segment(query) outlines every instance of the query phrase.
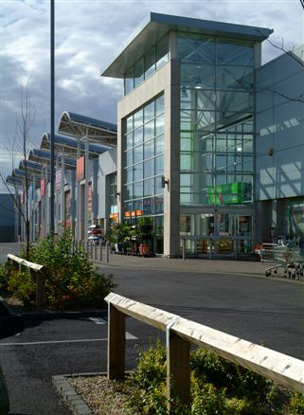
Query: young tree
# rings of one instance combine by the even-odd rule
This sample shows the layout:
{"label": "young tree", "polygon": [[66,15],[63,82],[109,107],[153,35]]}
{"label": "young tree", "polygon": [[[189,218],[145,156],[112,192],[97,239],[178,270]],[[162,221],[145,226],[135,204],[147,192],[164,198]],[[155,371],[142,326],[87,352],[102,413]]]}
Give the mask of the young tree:
{"label": "young tree", "polygon": [[[16,124],[16,134],[14,140],[12,140],[11,156],[12,162],[12,168],[16,167],[15,161],[16,161],[16,153],[22,154],[23,160],[26,160],[29,148],[30,140],[30,133],[35,117],[35,111],[32,106],[31,102],[29,86],[28,83],[26,85],[21,87],[20,96],[20,109],[18,114]],[[19,195],[20,184],[17,180],[11,187],[7,182],[1,171],[0,173],[0,177],[9,194],[11,195],[15,207],[24,223],[25,232],[26,254],[26,258],[29,259],[30,241],[30,218],[28,200],[28,192],[32,178],[26,162],[24,164],[24,210]]]}

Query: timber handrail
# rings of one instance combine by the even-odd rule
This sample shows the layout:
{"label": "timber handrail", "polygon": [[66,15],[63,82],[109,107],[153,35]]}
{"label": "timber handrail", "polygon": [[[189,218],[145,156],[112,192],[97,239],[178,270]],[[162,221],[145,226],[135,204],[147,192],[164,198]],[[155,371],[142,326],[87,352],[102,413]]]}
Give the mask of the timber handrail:
{"label": "timber handrail", "polygon": [[24,266],[24,267],[28,268],[30,273],[35,277],[36,285],[35,302],[36,310],[42,310],[45,304],[45,275],[42,271],[46,268],[42,265],[28,261],[12,254],[7,254],[8,261],[18,265],[20,267]]}
{"label": "timber handrail", "polygon": [[204,348],[226,359],[257,373],[278,383],[298,391],[304,393],[304,361],[295,358],[253,343],[211,328],[157,308],[135,301],[111,292],[105,299],[108,304],[108,355],[107,372],[109,380],[123,377],[125,370],[125,316],[127,315],[166,332],[167,340],[167,394],[170,399],[173,384],[175,391],[184,403],[190,403],[190,344],[192,343]]}

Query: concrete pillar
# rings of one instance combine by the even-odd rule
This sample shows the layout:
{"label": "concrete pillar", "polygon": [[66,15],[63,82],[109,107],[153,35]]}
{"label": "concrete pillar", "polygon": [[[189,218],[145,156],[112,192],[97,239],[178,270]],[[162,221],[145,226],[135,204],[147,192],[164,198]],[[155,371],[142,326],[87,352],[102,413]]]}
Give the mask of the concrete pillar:
{"label": "concrete pillar", "polygon": [[180,255],[179,240],[180,234],[179,230],[180,214],[180,64],[178,60],[171,60],[170,71],[170,80],[169,87],[165,89],[165,141],[164,172],[165,180],[169,182],[164,189],[164,255],[174,257]]}

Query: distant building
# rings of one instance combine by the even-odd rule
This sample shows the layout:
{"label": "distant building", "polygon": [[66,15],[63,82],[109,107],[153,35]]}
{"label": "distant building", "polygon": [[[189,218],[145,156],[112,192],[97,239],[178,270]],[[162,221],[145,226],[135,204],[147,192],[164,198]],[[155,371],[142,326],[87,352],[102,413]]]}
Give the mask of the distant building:
{"label": "distant building", "polygon": [[18,240],[18,236],[16,226],[16,217],[19,215],[16,215],[14,203],[10,194],[0,194],[0,242],[15,242]]}

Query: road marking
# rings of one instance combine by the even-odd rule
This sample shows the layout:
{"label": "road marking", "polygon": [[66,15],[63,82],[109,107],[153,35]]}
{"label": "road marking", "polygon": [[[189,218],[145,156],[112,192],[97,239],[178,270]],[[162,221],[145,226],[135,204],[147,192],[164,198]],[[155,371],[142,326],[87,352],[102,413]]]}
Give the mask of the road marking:
{"label": "road marking", "polygon": [[[95,323],[99,325],[106,325],[107,323],[108,322],[104,319],[100,317],[89,317],[89,321],[90,320]],[[138,339],[137,337],[128,332],[126,332],[126,339],[129,340],[133,340]]]}
{"label": "road marking", "polygon": [[[49,341],[33,342],[7,343],[1,343],[0,341],[0,347],[3,346],[30,346],[37,345],[58,344],[78,343],[93,342],[107,341],[107,338],[98,338],[96,339],[87,339],[71,340],[67,340]],[[127,332],[126,333],[126,340],[133,340],[138,339],[138,338]]]}
{"label": "road marking", "polygon": [[137,337],[128,332],[126,332],[126,340],[134,340],[139,339]]}
{"label": "road marking", "polygon": [[104,319],[100,317],[89,317],[89,321],[90,320],[96,323],[96,324],[103,325],[107,324],[107,321]]}

